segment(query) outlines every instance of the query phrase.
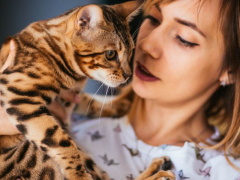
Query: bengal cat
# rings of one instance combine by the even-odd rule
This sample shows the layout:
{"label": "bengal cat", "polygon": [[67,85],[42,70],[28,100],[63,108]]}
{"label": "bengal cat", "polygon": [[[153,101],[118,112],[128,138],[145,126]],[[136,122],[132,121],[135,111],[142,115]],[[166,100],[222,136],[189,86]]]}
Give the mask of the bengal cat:
{"label": "bengal cat", "polygon": [[[134,44],[130,34],[127,20],[130,16],[139,6],[139,2],[136,1],[112,6],[102,5],[89,5],[75,8],[55,18],[48,20],[36,22],[31,24],[19,33],[12,37],[8,38],[2,47],[0,54],[0,66],[1,72],[0,76],[1,106],[7,113],[12,122],[22,134],[14,136],[0,136],[0,179],[12,180],[19,179],[46,180],[44,179],[59,180],[65,179],[74,180],[109,179],[106,173],[100,170],[91,159],[84,154],[75,144],[67,133],[61,127],[58,122],[47,109],[47,105],[57,98],[63,93],[72,90],[78,93],[82,90],[86,81],[87,77],[98,80],[111,87],[115,87],[127,80],[131,74],[131,71],[128,63],[131,56]],[[153,174],[167,159],[163,157],[153,163],[138,179],[145,179]],[[121,105],[113,109],[105,109],[104,114],[110,116],[119,116],[124,110]],[[11,41],[16,46],[16,53],[14,58],[10,63],[6,62],[9,52]],[[170,172],[162,172],[149,179],[154,179],[159,177],[171,179],[174,175]]]}

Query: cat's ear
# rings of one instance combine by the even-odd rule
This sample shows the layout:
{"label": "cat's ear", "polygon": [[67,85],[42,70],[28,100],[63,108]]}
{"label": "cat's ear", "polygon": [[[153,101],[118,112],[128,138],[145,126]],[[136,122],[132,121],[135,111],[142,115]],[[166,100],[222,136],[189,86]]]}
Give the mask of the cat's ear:
{"label": "cat's ear", "polygon": [[135,0],[133,1],[129,1],[124,3],[118,4],[113,5],[113,7],[117,13],[119,15],[124,18],[126,18],[128,22],[132,21],[132,19],[140,13],[143,7],[144,1],[145,0]]}
{"label": "cat's ear", "polygon": [[9,65],[13,63],[14,58],[16,54],[16,44],[13,38],[12,37],[8,37],[5,41],[1,48],[0,53],[0,73],[2,73]]}
{"label": "cat's ear", "polygon": [[77,16],[75,24],[75,28],[78,29],[83,29],[93,27],[95,26],[102,21],[103,21],[103,14],[102,10],[99,6],[92,4],[90,5],[88,5],[81,8],[78,13]]}

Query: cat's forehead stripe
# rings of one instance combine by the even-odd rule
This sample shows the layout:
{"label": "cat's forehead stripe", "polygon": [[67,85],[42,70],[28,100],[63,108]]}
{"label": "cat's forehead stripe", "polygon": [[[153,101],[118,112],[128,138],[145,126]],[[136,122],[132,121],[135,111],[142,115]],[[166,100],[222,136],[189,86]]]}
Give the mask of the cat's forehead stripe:
{"label": "cat's forehead stripe", "polygon": [[119,43],[119,47],[120,51],[122,50],[122,46],[120,41]]}

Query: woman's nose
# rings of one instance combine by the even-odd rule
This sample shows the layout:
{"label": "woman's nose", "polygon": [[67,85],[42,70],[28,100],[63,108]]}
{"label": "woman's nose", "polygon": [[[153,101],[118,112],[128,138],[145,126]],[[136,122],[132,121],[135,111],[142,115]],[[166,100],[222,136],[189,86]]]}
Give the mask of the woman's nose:
{"label": "woman's nose", "polygon": [[159,59],[161,56],[162,51],[161,49],[160,36],[156,29],[152,30],[154,31],[144,33],[143,37],[140,41],[139,46],[142,52],[146,54],[147,55],[151,56],[151,58],[155,59]]}

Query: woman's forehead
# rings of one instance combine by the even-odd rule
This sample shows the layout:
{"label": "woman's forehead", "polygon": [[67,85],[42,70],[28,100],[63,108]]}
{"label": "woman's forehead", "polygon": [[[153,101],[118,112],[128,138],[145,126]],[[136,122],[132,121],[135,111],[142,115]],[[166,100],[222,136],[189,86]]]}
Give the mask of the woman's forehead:
{"label": "woman's forehead", "polygon": [[164,15],[169,14],[172,16],[172,19],[180,19],[186,22],[192,22],[192,24],[196,24],[197,27],[203,32],[210,35],[211,36],[215,34],[219,30],[219,26],[218,16],[219,18],[220,5],[219,0],[154,0],[149,7],[150,9],[149,11],[157,6],[163,14],[163,19],[165,18]]}
{"label": "woman's forehead", "polygon": [[[165,5],[175,2],[184,1],[188,1],[186,0],[147,0],[145,4],[145,11],[147,11],[153,7],[154,6],[158,6]],[[208,4],[206,5],[209,6],[209,4],[213,4],[217,6],[216,9],[218,9],[218,12],[220,8],[219,7],[221,0],[191,0],[187,2],[193,4],[197,6],[199,11],[201,10],[202,6],[204,6],[204,4]]]}

